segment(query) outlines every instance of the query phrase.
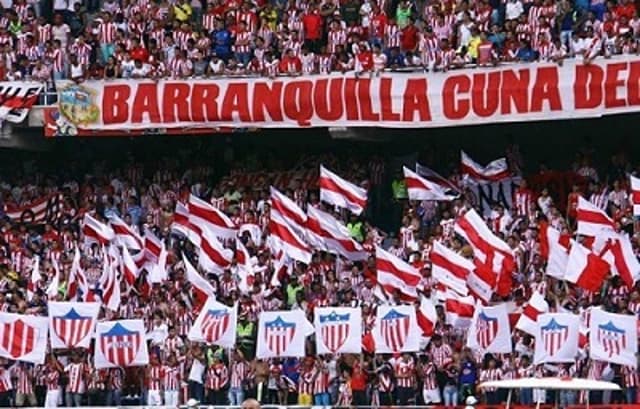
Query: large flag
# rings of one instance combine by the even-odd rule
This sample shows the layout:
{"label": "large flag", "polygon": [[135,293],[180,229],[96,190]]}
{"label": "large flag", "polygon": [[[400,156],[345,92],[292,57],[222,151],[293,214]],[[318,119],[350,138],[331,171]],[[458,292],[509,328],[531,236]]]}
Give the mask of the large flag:
{"label": "large flag", "polygon": [[624,282],[629,288],[633,287],[640,277],[640,263],[634,252],[628,235],[624,234],[617,234],[608,241],[603,252],[609,251],[612,257],[612,262],[609,263],[613,271],[619,275]]}
{"label": "large flag", "polygon": [[210,272],[222,273],[224,269],[228,268],[231,264],[233,260],[233,251],[225,248],[215,235],[207,228],[203,228],[202,230],[198,262],[201,267]]}
{"label": "large flag", "polygon": [[143,366],[149,364],[149,356],[147,346],[144,320],[123,320],[99,322],[96,327],[94,363],[96,369],[138,366]]}
{"label": "large flag", "polygon": [[112,311],[117,311],[119,308],[121,300],[120,285],[120,278],[117,273],[115,261],[111,260],[106,251],[103,263],[103,273],[99,280],[98,284],[101,291],[101,296],[104,306]]}
{"label": "large flag", "polygon": [[438,319],[437,313],[434,305],[432,301],[422,295],[420,304],[417,310],[417,314],[416,316],[418,325],[422,329],[422,333],[423,337],[430,337],[433,335]]}
{"label": "large flag", "polygon": [[528,302],[524,307],[522,312],[515,326],[516,328],[529,334],[535,336],[538,324],[538,318],[540,315],[548,312],[549,306],[543,295],[537,291],[534,291]]}
{"label": "large flag", "polygon": [[74,251],[74,255],[70,269],[67,287],[67,296],[70,301],[75,301],[80,293],[84,296],[86,296],[88,291],[87,278],[81,266],[81,257],[79,249],[76,247]]}
{"label": "large flag", "polygon": [[270,195],[271,215],[276,213],[299,234],[303,236],[305,235],[304,227],[307,220],[307,216],[303,210],[292,200],[272,186],[270,188]]}
{"label": "large flag", "polygon": [[387,294],[392,295],[398,293],[402,301],[412,302],[417,300],[418,296],[417,291],[417,287],[422,278],[418,270],[414,267],[388,252],[379,247],[376,247],[376,259],[377,281]]}
{"label": "large flag", "polygon": [[557,230],[546,223],[541,223],[539,227],[540,251],[543,258],[547,261],[545,273],[550,276],[559,279],[563,279],[566,270],[566,266],[569,258],[569,251],[571,244],[571,238],[567,235],[563,235]]}
{"label": "large flag", "polygon": [[579,325],[580,320],[579,316],[568,313],[548,313],[542,314],[538,317],[538,323],[535,335],[535,343],[534,364],[549,363],[553,363],[574,362],[578,353]]}
{"label": "large flag", "polygon": [[507,305],[505,303],[490,307],[477,305],[471,325],[467,334],[467,346],[474,350],[478,350],[484,353],[512,353],[512,347],[511,334],[508,314]]}
{"label": "large flag", "polygon": [[177,202],[173,218],[173,222],[171,225],[171,230],[176,232],[184,236],[196,246],[200,246],[200,230],[191,223],[189,210],[186,206],[179,202]]}
{"label": "large flag", "polygon": [[638,320],[636,316],[610,313],[597,309],[592,309],[590,318],[589,345],[591,359],[619,364],[636,368],[637,364],[636,354],[638,351]]}
{"label": "large flag", "polygon": [[320,193],[320,200],[338,207],[347,209],[358,216],[365,209],[367,202],[367,190],[347,181],[336,174],[330,171],[321,165],[320,168],[320,177],[319,181]]}
{"label": "large flag", "polygon": [[316,247],[328,252],[342,256],[349,260],[365,260],[370,256],[359,243],[352,239],[349,230],[333,216],[312,206],[308,206],[307,212],[308,216],[306,225],[308,233],[309,241]]}
{"label": "large flag", "polygon": [[45,356],[47,347],[48,323],[48,319],[45,317],[0,312],[0,356],[12,360],[28,362],[36,364],[43,364],[45,360]]}
{"label": "large flag", "polygon": [[136,286],[135,285],[139,275],[139,270],[127,248],[123,248],[122,254],[122,258],[121,267],[122,278],[128,286],[129,289]]}
{"label": "large flag", "polygon": [[237,228],[231,219],[222,212],[203,200],[193,195],[190,195],[188,204],[189,218],[192,228],[199,233],[204,228],[208,228],[218,237],[225,239],[230,239],[235,238],[237,232]]}
{"label": "large flag", "polygon": [[377,313],[373,330],[373,336],[375,343],[375,350],[377,353],[417,352],[420,348],[421,330],[417,323],[416,308],[412,305],[380,305],[377,309]]}
{"label": "large flag", "polygon": [[457,186],[452,182],[431,169],[416,162],[415,168],[415,172],[420,176],[444,188],[451,195],[459,195],[461,192],[458,186]]}
{"label": "large flag", "polygon": [[93,337],[98,316],[100,309],[100,303],[90,302],[86,303],[82,302],[48,302],[48,317],[50,334],[51,348],[56,349],[88,348]]}
{"label": "large flag", "polygon": [[447,323],[455,328],[468,329],[474,316],[475,308],[475,299],[471,296],[463,297],[453,291],[450,290],[446,292],[444,301],[445,317]]}
{"label": "large flag", "polygon": [[215,298],[209,298],[203,307],[200,313],[193,324],[188,334],[188,339],[195,342],[201,342],[220,346],[226,348],[233,348],[236,342],[237,312],[238,308],[237,304],[232,307],[227,306],[216,301]]}
{"label": "large flag", "polygon": [[443,186],[424,178],[404,166],[403,169],[405,183],[407,187],[408,197],[411,200],[449,201],[453,200],[455,196],[447,194],[447,187]]}
{"label": "large flag", "polygon": [[593,253],[582,245],[576,242],[572,245],[568,260],[564,278],[569,281],[586,290],[594,292],[599,290],[607,274],[610,270],[609,264],[599,256]]}
{"label": "large flag", "polygon": [[304,311],[300,310],[294,310],[292,311],[265,311],[260,313],[258,321],[258,326],[256,356],[259,359],[263,359],[287,357],[301,357],[305,356],[305,341],[307,336],[311,335],[314,331],[314,327],[306,318]]}
{"label": "large flag", "polygon": [[310,263],[312,256],[312,250],[307,244],[292,227],[292,226],[283,219],[278,212],[272,212],[269,223],[269,228],[270,238],[272,239],[278,250],[281,250],[290,258],[306,264]]}
{"label": "large flag", "polygon": [[485,166],[480,165],[472,159],[463,151],[461,151],[461,168],[462,174],[468,176],[472,181],[480,183],[493,182],[508,178],[510,174],[506,158],[500,158],[491,162]]}
{"label": "large flag", "polygon": [[92,243],[98,243],[102,245],[106,245],[115,238],[115,232],[111,227],[99,221],[86,213],[84,216],[82,227],[82,231],[87,242]]}
{"label": "large flag", "polygon": [[115,234],[116,241],[122,246],[126,247],[133,250],[141,250],[143,244],[142,240],[138,234],[118,216],[114,214],[109,218],[111,226]]}
{"label": "large flag", "polygon": [[317,354],[355,353],[357,354],[361,353],[362,347],[362,317],[360,308],[336,307],[316,307],[314,310],[314,318],[316,349]]}
{"label": "large flag", "polygon": [[633,208],[633,216],[640,216],[640,178],[635,177],[632,175],[630,175],[631,201]]}
{"label": "large flag", "polygon": [[193,290],[196,303],[196,309],[203,305],[209,297],[215,297],[215,289],[205,278],[201,276],[185,256],[183,254],[183,262],[185,266],[186,276],[187,280],[191,285]]}
{"label": "large flag", "polygon": [[38,199],[24,206],[5,206],[5,215],[14,223],[33,224],[39,224],[52,223],[58,220],[62,214],[62,206],[63,196],[60,194],[52,194]]}
{"label": "large flag", "polygon": [[430,259],[432,264],[432,275],[435,280],[454,290],[462,296],[468,295],[467,278],[471,272],[475,269],[474,263],[446,247],[439,242],[435,241],[430,255]]}
{"label": "large flag", "polygon": [[577,234],[596,237],[615,233],[615,223],[604,211],[582,197],[579,197],[577,208]]}

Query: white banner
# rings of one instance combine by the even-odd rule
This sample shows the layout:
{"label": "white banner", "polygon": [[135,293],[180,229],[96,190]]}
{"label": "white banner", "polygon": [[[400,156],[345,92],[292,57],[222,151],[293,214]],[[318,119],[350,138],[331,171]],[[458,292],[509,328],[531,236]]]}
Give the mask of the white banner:
{"label": "white banner", "polygon": [[96,332],[94,363],[96,369],[147,365],[149,362],[149,357],[147,345],[145,328],[143,320],[131,319],[133,320],[124,320],[101,322],[97,323]]}
{"label": "white banner", "polygon": [[578,352],[579,330],[580,318],[576,315],[568,313],[546,313],[538,316],[537,323],[537,330],[535,336],[535,343],[534,364],[537,365],[541,363],[553,363],[574,362]]}
{"label": "white banner", "polygon": [[97,319],[101,305],[100,303],[68,302],[48,302],[48,314],[51,344],[52,349],[89,348],[90,342],[94,336]]}
{"label": "white banner", "polygon": [[422,332],[417,323],[416,311],[415,306],[409,305],[381,306],[377,307],[377,313],[373,331],[373,335],[376,353],[417,352],[420,348],[420,343]]}
{"label": "white banner", "polygon": [[316,349],[316,354],[355,353],[361,353],[362,347],[362,316],[360,308],[335,307],[321,308],[317,306],[314,310],[314,318]]}
{"label": "white banner", "polygon": [[590,357],[595,360],[604,361],[629,366],[636,368],[637,364],[636,354],[638,351],[638,331],[637,324],[638,320],[636,316],[610,313],[595,308],[591,310],[589,325],[589,339]]}
{"label": "white banner", "polygon": [[6,358],[13,360],[29,362],[36,364],[43,364],[45,360],[45,356],[47,345],[48,325],[48,321],[46,317],[1,312],[0,315],[0,356]]}
{"label": "white banner", "polygon": [[286,357],[301,357],[305,356],[305,341],[307,336],[311,335],[314,331],[313,325],[306,318],[304,311],[300,310],[292,311],[269,311],[261,312],[259,316],[257,339],[256,356],[259,359]]}
{"label": "white banner", "polygon": [[227,348],[235,347],[236,337],[238,304],[230,307],[220,303],[213,298],[209,298],[192,326],[188,334],[188,340],[221,346]]}
{"label": "white banner", "polygon": [[507,305],[504,303],[491,307],[477,305],[474,314],[471,324],[467,334],[467,346],[474,350],[479,350],[485,353],[512,353],[512,348],[511,333],[510,328]]}
{"label": "white banner", "polygon": [[142,80],[86,81],[81,84],[64,81],[55,83],[59,92],[58,107],[64,119],[77,128],[99,130],[145,129],[195,127],[276,128],[366,126],[404,128],[440,127],[507,122],[584,118],[640,111],[640,59],[635,56],[624,56],[609,60],[599,59],[586,66],[579,60],[568,60],[561,66],[552,63],[516,64],[478,70],[455,70],[428,76],[421,72],[407,73],[383,73],[380,77],[356,76],[354,72],[305,77],[196,79],[188,80]]}

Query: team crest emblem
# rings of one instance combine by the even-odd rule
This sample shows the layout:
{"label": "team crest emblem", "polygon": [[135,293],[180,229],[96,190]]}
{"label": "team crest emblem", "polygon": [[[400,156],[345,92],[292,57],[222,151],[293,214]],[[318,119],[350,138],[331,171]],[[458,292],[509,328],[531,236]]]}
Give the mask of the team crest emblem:
{"label": "team crest emblem", "polygon": [[476,325],[476,337],[478,345],[483,349],[486,349],[490,346],[497,336],[499,323],[497,318],[487,316],[483,311],[478,317]]}
{"label": "team crest emblem", "polygon": [[321,335],[324,345],[333,353],[337,352],[344,344],[349,337],[350,329],[350,314],[339,315],[335,311],[327,315],[320,315],[319,319],[321,327],[320,335]]}
{"label": "team crest emblem", "polygon": [[556,319],[552,319],[547,325],[540,327],[542,341],[547,354],[551,356],[555,355],[562,347],[568,339],[569,331],[568,325],[563,326],[557,323]]}
{"label": "team crest emblem", "polygon": [[117,322],[110,330],[100,335],[101,348],[104,355],[107,360],[114,365],[123,367],[127,366],[134,361],[143,341],[142,336],[139,332],[129,330]]}
{"label": "team crest emblem", "polygon": [[53,317],[52,322],[54,331],[56,334],[68,348],[73,348],[86,338],[92,328],[93,320],[91,317],[84,317],[78,314],[75,309],[72,308],[68,313],[62,316]]}
{"label": "team crest emblem", "polygon": [[610,320],[607,324],[599,325],[598,327],[597,340],[602,346],[605,352],[611,357],[614,355],[618,355],[626,348],[627,342],[627,336],[624,330],[615,326]]}
{"label": "team crest emblem", "polygon": [[11,323],[5,323],[3,327],[2,348],[9,353],[10,356],[15,359],[26,355],[33,352],[36,344],[37,336],[37,329],[21,320],[22,319],[18,319]]}
{"label": "team crest emblem", "polygon": [[405,314],[400,313],[394,309],[391,309],[381,320],[381,331],[382,337],[390,350],[395,351],[401,351],[408,337],[410,328],[410,316]]}
{"label": "team crest emblem", "polygon": [[94,100],[94,91],[81,85],[73,84],[62,89],[59,93],[59,111],[68,121],[77,126],[93,124],[99,120],[100,111]]}
{"label": "team crest emblem", "polygon": [[296,329],[296,324],[291,322],[285,322],[279,315],[275,320],[265,323],[265,338],[268,348],[276,355],[281,355],[288,347],[295,335]]}
{"label": "team crest emblem", "polygon": [[230,322],[230,315],[229,310],[208,310],[201,324],[202,333],[205,340],[209,343],[215,343],[227,332]]}

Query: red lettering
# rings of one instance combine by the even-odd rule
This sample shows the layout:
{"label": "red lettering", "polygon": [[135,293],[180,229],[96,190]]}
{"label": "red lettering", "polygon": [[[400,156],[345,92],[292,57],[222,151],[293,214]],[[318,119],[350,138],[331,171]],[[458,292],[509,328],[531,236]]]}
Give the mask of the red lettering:
{"label": "red lettering", "polygon": [[537,69],[536,78],[532,91],[531,104],[531,112],[542,112],[544,100],[548,102],[550,111],[559,111],[563,109],[558,86],[559,82],[558,69],[555,67],[541,67]]}
{"label": "red lettering", "polygon": [[630,63],[629,68],[629,72],[627,84],[627,96],[628,102],[630,106],[640,105],[640,62],[635,61]]}
{"label": "red lettering", "polygon": [[344,96],[345,100],[344,101],[345,106],[347,115],[347,120],[356,121],[360,119],[358,116],[358,99],[356,95],[356,88],[358,80],[354,78],[347,78],[345,82]]}
{"label": "red lettering", "polygon": [[137,88],[133,103],[133,107],[131,115],[131,122],[136,123],[143,123],[143,114],[148,114],[150,123],[162,123],[159,111],[157,92],[157,83],[140,83]]}
{"label": "red lettering", "polygon": [[283,84],[279,81],[271,83],[255,83],[253,91],[253,97],[252,112],[254,121],[259,122],[266,122],[264,111],[266,110],[271,121],[281,122],[283,121],[283,117],[281,105]]}
{"label": "red lettering", "polygon": [[400,114],[393,112],[393,101],[391,93],[392,87],[392,78],[382,78],[380,81],[380,97],[382,120],[385,121],[400,121]]}
{"label": "red lettering", "polygon": [[619,78],[619,74],[627,68],[627,64],[623,62],[624,63],[613,63],[607,64],[606,71],[606,78],[604,86],[605,94],[605,107],[609,108],[623,107],[627,104],[624,98],[618,98],[617,91],[618,87],[624,87],[624,79]]}
{"label": "red lettering", "polygon": [[301,126],[311,126],[310,120],[313,118],[313,107],[312,103],[313,91],[313,85],[312,81],[306,80],[304,81],[297,81],[288,83],[285,88],[284,95],[284,110],[287,117],[296,121]]}
{"label": "red lettering", "polygon": [[219,121],[217,99],[219,95],[219,87],[215,84],[209,83],[199,84],[197,83],[193,85],[193,90],[191,98],[191,102],[192,120],[195,122],[215,122]]}
{"label": "red lettering", "polygon": [[165,83],[163,95],[163,123],[186,122],[191,122],[188,100],[190,92],[190,85],[187,83]]}
{"label": "red lettering", "polygon": [[428,87],[426,78],[419,78],[415,79],[408,79],[403,99],[403,110],[402,121],[407,122],[414,121],[414,115],[417,111],[419,121],[424,122],[431,121],[431,116],[428,95]]}
{"label": "red lettering", "polygon": [[529,69],[522,69],[518,71],[519,75],[517,75],[516,71],[508,70],[502,72],[502,83],[500,87],[501,97],[501,114],[511,114],[512,101],[517,113],[526,113],[529,111],[528,104],[528,93],[530,77],[530,73]]}
{"label": "red lettering", "polygon": [[498,105],[500,101],[499,96],[501,73],[499,72],[493,72],[486,74],[474,74],[472,88],[471,96],[473,112],[480,117],[488,117],[496,113],[498,109]]}
{"label": "red lettering", "polygon": [[574,87],[574,93],[575,109],[592,109],[598,107],[602,101],[602,85],[604,77],[604,72],[599,66],[592,64],[587,65],[576,65],[576,71]]}
{"label": "red lettering", "polygon": [[443,111],[445,118],[452,120],[458,120],[463,118],[469,113],[470,105],[468,98],[461,98],[458,102],[456,94],[460,93],[465,94],[469,92],[471,88],[471,82],[470,78],[463,74],[461,75],[455,75],[446,79],[442,91]]}
{"label": "red lettering", "polygon": [[105,125],[126,123],[129,116],[128,100],[130,96],[130,87],[127,85],[105,85],[103,90],[102,113],[102,120]]}
{"label": "red lettering", "polygon": [[[245,83],[229,83],[223,99],[220,120],[230,122],[238,120],[247,123],[251,121],[248,104],[248,85]],[[238,119],[234,118],[234,113],[237,113]]]}
{"label": "red lettering", "polygon": [[334,121],[338,120],[342,117],[343,113],[342,90],[344,82],[342,78],[329,79],[321,79],[316,82],[314,89],[314,104],[316,113],[319,119],[326,121]]}
{"label": "red lettering", "polygon": [[361,120],[366,121],[375,122],[380,120],[380,116],[379,113],[373,112],[372,103],[371,92],[371,80],[366,78],[362,78],[357,81],[358,85],[358,99],[360,108]]}

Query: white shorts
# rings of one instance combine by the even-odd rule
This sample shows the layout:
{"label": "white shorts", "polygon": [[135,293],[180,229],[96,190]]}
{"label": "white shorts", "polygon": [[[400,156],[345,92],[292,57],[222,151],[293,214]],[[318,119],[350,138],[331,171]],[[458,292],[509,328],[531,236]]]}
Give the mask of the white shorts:
{"label": "white shorts", "polygon": [[51,408],[58,407],[60,398],[60,390],[48,390],[46,394],[44,406],[46,408]]}
{"label": "white shorts", "polygon": [[159,390],[149,390],[148,393],[148,402],[147,402],[149,406],[162,406],[162,400],[161,395]]}
{"label": "white shorts", "polygon": [[424,403],[428,405],[429,404],[436,404],[441,402],[441,398],[440,394],[439,389],[423,389],[423,395]]}
{"label": "white shorts", "polygon": [[176,391],[171,391],[168,390],[164,391],[164,398],[165,400],[164,405],[166,406],[177,407],[179,403],[179,393],[176,389]]}

